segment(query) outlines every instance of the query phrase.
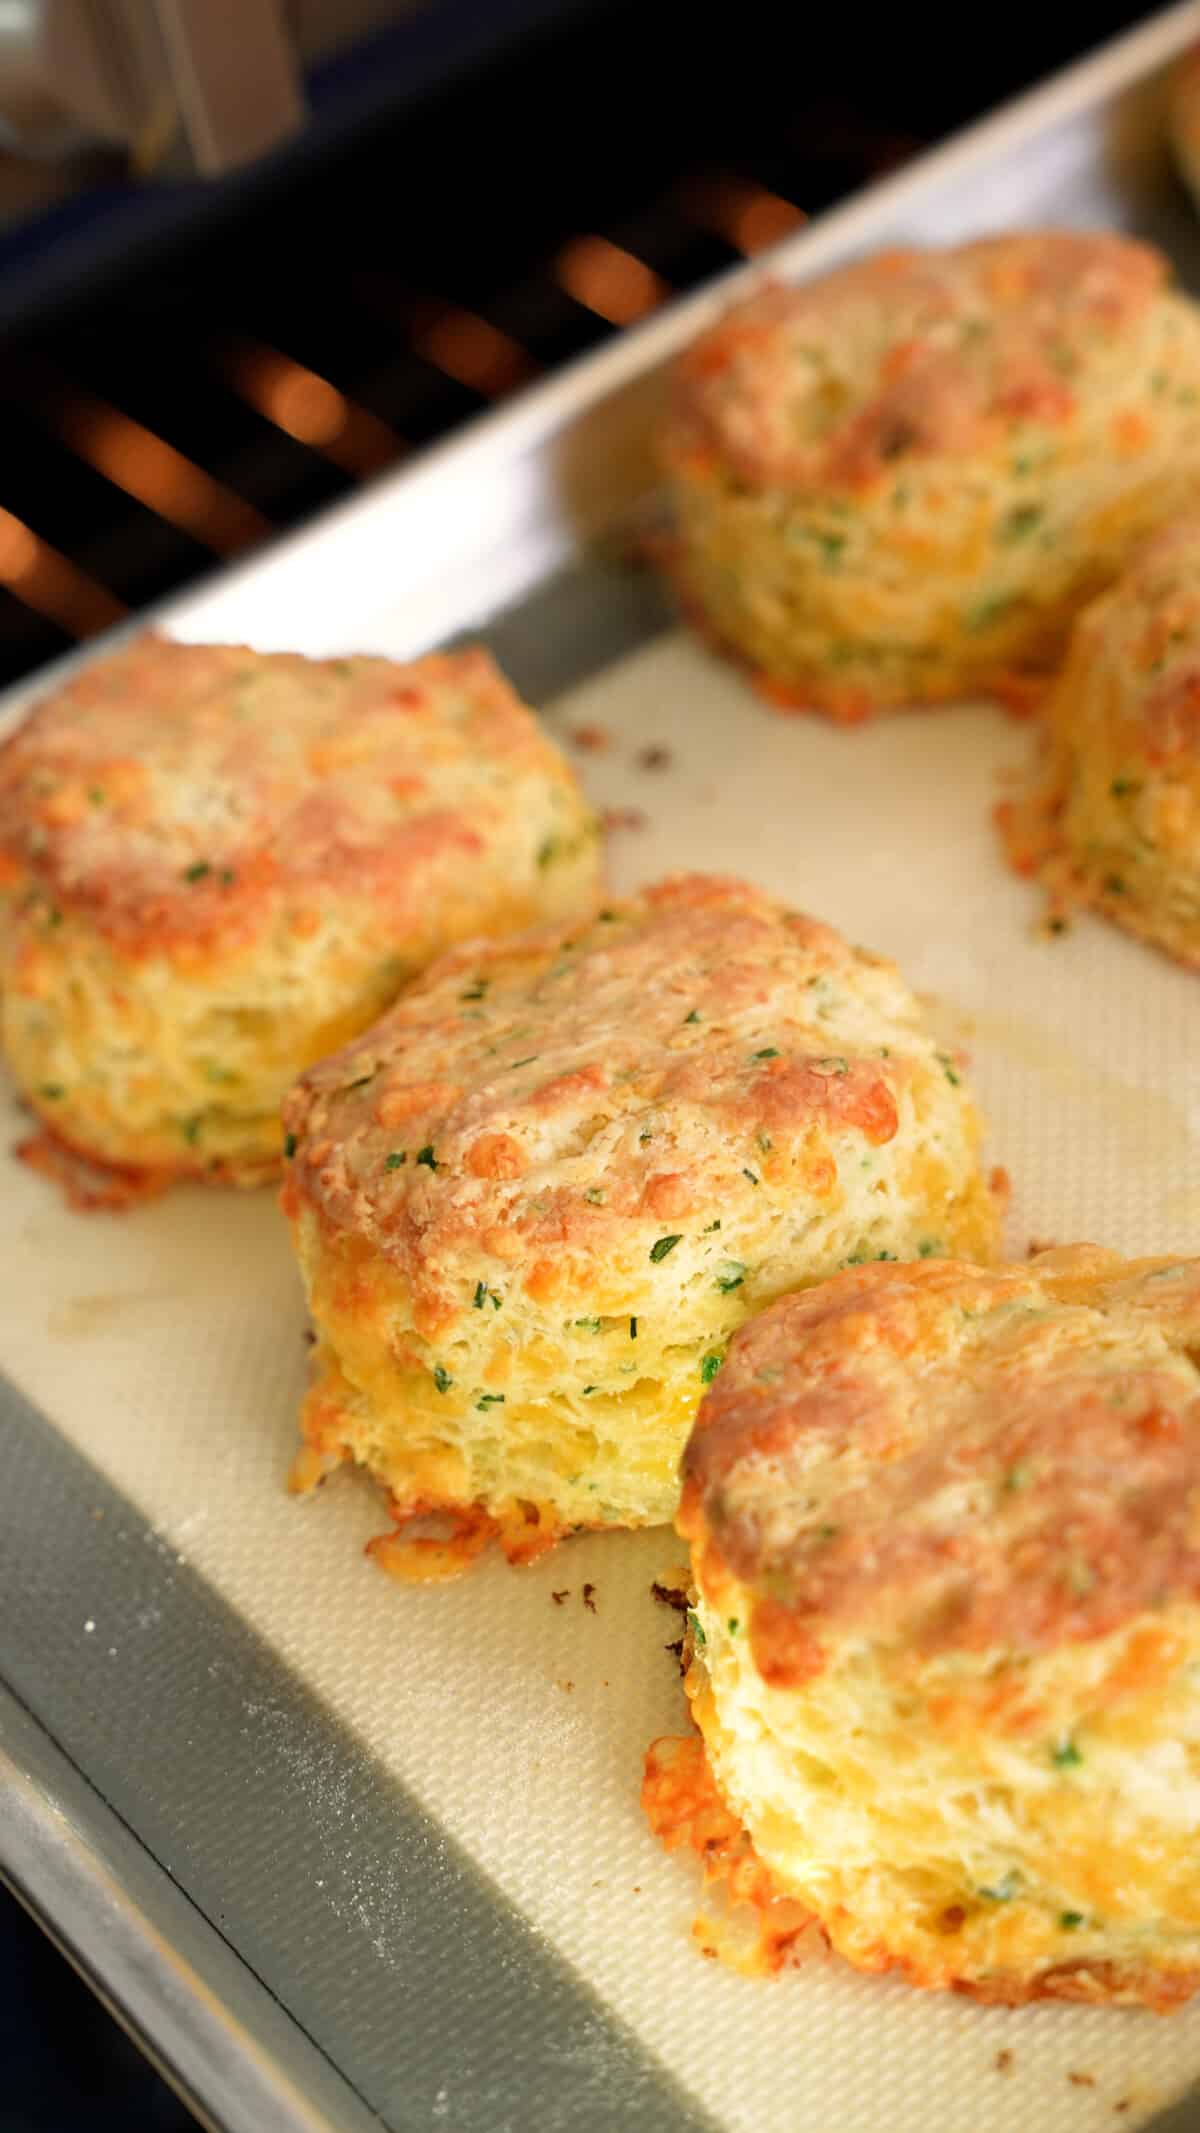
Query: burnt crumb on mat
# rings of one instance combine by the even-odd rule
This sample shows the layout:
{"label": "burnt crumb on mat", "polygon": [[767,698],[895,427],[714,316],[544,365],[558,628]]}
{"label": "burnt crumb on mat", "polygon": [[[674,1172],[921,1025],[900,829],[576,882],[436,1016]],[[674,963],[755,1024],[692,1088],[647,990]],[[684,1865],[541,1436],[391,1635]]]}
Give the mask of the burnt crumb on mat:
{"label": "burnt crumb on mat", "polygon": [[1014,2054],[1010,2049],[1004,2048],[997,2051],[993,2062],[994,2070],[1001,2073],[1007,2073],[1011,2071],[1014,2061]]}
{"label": "burnt crumb on mat", "polygon": [[608,729],[599,724],[583,724],[568,731],[567,738],[571,745],[582,753],[604,753],[612,745],[612,737]]}
{"label": "burnt crumb on mat", "polygon": [[595,1601],[596,1588],[593,1583],[585,1582],[583,1586],[581,1595],[584,1607],[593,1614],[597,1613]]}
{"label": "burnt crumb on mat", "polygon": [[570,1595],[570,1587],[557,1590],[552,1590],[551,1595],[552,1602],[558,1606],[563,1605]]}
{"label": "burnt crumb on mat", "polygon": [[687,1569],[680,1569],[669,1574],[666,1579],[653,1581],[649,1591],[657,1603],[674,1611],[681,1617],[680,1634],[663,1648],[675,1658],[681,1673],[685,1671],[683,1657],[684,1635],[683,1627],[689,1610],[689,1600],[686,1585],[688,1574]]}
{"label": "burnt crumb on mat", "polygon": [[635,760],[640,769],[653,772],[665,770],[670,767],[673,761],[672,751],[663,744],[650,744],[640,749],[637,753]]}

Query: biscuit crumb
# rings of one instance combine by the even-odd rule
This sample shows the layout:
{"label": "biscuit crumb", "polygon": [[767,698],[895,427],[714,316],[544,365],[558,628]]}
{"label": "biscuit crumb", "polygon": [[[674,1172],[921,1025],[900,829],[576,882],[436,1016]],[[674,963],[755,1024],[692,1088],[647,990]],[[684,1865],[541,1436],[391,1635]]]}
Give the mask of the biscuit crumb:
{"label": "biscuit crumb", "polygon": [[1078,2087],[1095,2087],[1095,2077],[1089,2073],[1073,2070],[1068,2072],[1067,2078],[1069,2083]]}
{"label": "biscuit crumb", "polygon": [[1005,2073],[1011,2071],[1014,2058],[1012,2051],[1006,2048],[998,2051],[993,2062],[995,2071]]}
{"label": "biscuit crumb", "polygon": [[[668,1607],[681,1614],[686,1615],[689,1603],[685,1583],[681,1585],[655,1580],[651,1585],[650,1590],[652,1597],[661,1605]],[[681,1571],[670,1574],[686,1579],[687,1573]]]}
{"label": "biscuit crumb", "polygon": [[611,745],[612,737],[608,729],[599,724],[583,724],[569,731],[567,737],[572,746],[584,753],[596,753],[605,752]]}
{"label": "biscuit crumb", "polygon": [[639,830],[647,827],[649,818],[642,809],[635,807],[612,807],[601,810],[601,820],[604,830],[611,833],[621,830]]}
{"label": "biscuit crumb", "polygon": [[1035,1237],[1031,1237],[1027,1243],[1026,1252],[1026,1257],[1031,1259],[1046,1251],[1058,1248],[1054,1241]]}
{"label": "biscuit crumb", "polygon": [[596,1614],[595,1596],[596,1588],[593,1583],[585,1582],[582,1588],[582,1599],[584,1607],[589,1611]]}
{"label": "biscuit crumb", "polygon": [[1114,2114],[1122,2114],[1128,2111],[1132,2107],[1133,2097],[1125,2097],[1115,2102],[1113,2106]]}
{"label": "biscuit crumb", "polygon": [[672,750],[660,744],[651,744],[639,750],[635,759],[639,768],[649,771],[666,770],[673,761]]}

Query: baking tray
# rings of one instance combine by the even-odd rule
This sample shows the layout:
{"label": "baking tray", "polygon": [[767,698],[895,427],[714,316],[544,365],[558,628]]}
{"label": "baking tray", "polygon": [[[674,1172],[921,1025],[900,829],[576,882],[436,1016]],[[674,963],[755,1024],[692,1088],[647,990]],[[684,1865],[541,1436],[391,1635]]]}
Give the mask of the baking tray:
{"label": "baking tray", "polygon": [[[636,1806],[643,1746],[684,1718],[668,1618],[648,1590],[680,1553],[669,1533],[582,1538],[521,1574],[489,1560],[453,1588],[402,1591],[362,1559],[381,1508],[369,1486],[341,1476],[303,1505],[283,1493],[305,1363],[303,1308],[273,1197],[186,1190],[119,1219],[71,1216],[38,1179],[4,1158],[0,1222],[0,1861],[4,1874],[208,2123],[242,2133],[358,2128],[772,2133],[911,2133],[1199,2124],[1200,2015],[982,2009],[818,1961],[769,1983],[701,1962],[688,1937],[699,1894],[691,1866],[654,1845]],[[1024,754],[1023,731],[984,707],[919,714],[853,733],[768,713],[730,670],[673,630],[652,581],[624,561],[625,533],[652,489],[649,447],[665,359],[750,276],[746,271],[668,312],[312,527],[159,614],[177,634],[334,654],[359,648],[401,654],[480,631],[563,738],[600,726],[610,745],[577,758],[597,803],[614,811],[613,874],[619,887],[689,864],[742,871],[899,959],[954,1042],[964,1042],[1015,1191],[1011,1243],[1089,1235],[1134,1249],[1195,1248],[1200,1207],[1200,1082],[1195,981],[1090,920],[1053,944],[1034,937],[1031,893],[1002,870],[985,822],[998,773]],[[771,257],[775,272],[799,278],[883,241],[942,240],[1033,221],[1129,227],[1153,236],[1200,290],[1200,230],[1166,165],[1161,136],[1161,70],[1200,25],[1193,7],[1178,8],[816,224]],[[18,1122],[3,1098],[0,1145]]]}

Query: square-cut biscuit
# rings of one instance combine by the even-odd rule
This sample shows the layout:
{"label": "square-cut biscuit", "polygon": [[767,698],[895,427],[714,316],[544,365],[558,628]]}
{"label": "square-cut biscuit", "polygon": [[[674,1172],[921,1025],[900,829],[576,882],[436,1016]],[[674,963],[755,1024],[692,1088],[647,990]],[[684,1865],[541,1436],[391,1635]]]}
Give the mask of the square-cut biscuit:
{"label": "square-cut biscuit", "polygon": [[853,1964],[1012,2004],[1037,1997],[1174,2005],[1200,1984],[1200,1260],[1142,1259],[1079,1245],[992,1269],[951,1261],[860,1268],[777,1302],[738,1334],[688,1443],[679,1529],[690,1544],[696,1592],[687,1687],[705,1750],[665,1741],[650,1751],[644,1800],[661,1834],[727,1860],[780,1954],[806,1915]]}
{"label": "square-cut biscuit", "polygon": [[872,709],[994,692],[1023,699],[1056,663],[1072,616],[1119,568],[1133,543],[1189,498],[1200,470],[1200,308],[1168,286],[1166,261],[1150,247],[1113,233],[1030,230],[945,249],[887,251],[795,288],[768,287],[732,311],[678,360],[663,448],[675,523],[669,555],[685,604],[711,635],[750,665],[773,700],[853,719]]}
{"label": "square-cut biscuit", "polygon": [[602,911],[590,925],[457,950],[428,972],[372,1031],[306,1076],[285,1107],[291,1170],[284,1191],[318,1336],[300,1479],[351,1457],[384,1483],[401,1531],[432,1511],[452,1514],[458,1546],[443,1552],[428,1538],[382,1544],[396,1568],[443,1570],[496,1530],[511,1558],[529,1556],[573,1528],[664,1523],[677,1505],[679,1459],[696,1406],[736,1325],[777,1293],[853,1259],[991,1246],[995,1209],[978,1165],[979,1125],[958,1068],[923,1028],[916,1003],[893,967],[739,881],[685,876]]}
{"label": "square-cut biscuit", "polygon": [[483,650],[432,655],[403,666],[375,656],[319,660],[143,636],[78,671],[0,746],[0,959],[4,1048],[20,1088],[61,1147],[156,1180],[189,1175],[252,1184],[279,1166],[279,1100],[302,1068],[370,1023],[415,972],[455,941],[578,911],[594,903],[598,868],[597,828],[564,761]]}

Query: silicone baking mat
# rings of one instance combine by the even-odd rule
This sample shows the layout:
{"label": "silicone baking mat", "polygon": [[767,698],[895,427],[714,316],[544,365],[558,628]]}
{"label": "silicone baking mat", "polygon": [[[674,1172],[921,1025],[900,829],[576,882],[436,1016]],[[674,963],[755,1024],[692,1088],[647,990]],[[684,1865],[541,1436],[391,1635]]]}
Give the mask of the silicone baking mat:
{"label": "silicone baking mat", "polygon": [[[1200,2014],[982,2009],[817,1959],[772,1980],[749,1979],[699,1957],[688,1934],[701,1895],[693,1862],[661,1853],[637,1806],[642,1752],[651,1737],[683,1725],[673,1626],[649,1587],[682,1553],[669,1532],[577,1540],[524,1573],[489,1560],[453,1587],[403,1590],[363,1560],[363,1542],[385,1522],[369,1484],[343,1475],[303,1503],[283,1491],[305,1366],[304,1311],[274,1197],[186,1190],[125,1217],[71,1215],[42,1181],[6,1158],[0,1200],[0,1367],[97,1474],[95,1517],[114,1517],[108,1484],[131,1506],[126,1545],[143,1550],[146,1578],[88,1582],[88,1554],[55,1604],[85,1702],[168,1711],[172,1677],[224,1673],[226,1738],[189,1737],[178,1753],[203,1765],[206,1809],[222,1834],[205,1849],[209,1915],[244,1921],[252,1882],[256,1965],[285,2003],[305,1998],[325,1945],[353,1948],[346,1996],[401,1967],[432,1901],[427,1855],[385,1804],[394,1781],[428,1832],[479,1868],[485,1911],[521,1919],[591,2009],[528,2074],[528,2097],[474,2117],[486,2072],[464,2096],[468,2014],[454,2006],[421,2042],[424,2074],[403,2098],[374,2095],[390,2124],[566,2126],[586,2103],[592,2124],[717,2125],[736,2133],[982,2132],[1024,2124],[1064,2133],[1142,2123],[1200,2075]],[[1009,1245],[1090,1238],[1132,1250],[1196,1249],[1200,1228],[1200,1000],[1195,980],[1093,920],[1040,939],[1033,893],[1002,870],[988,819],[1003,770],[1023,760],[1028,732],[987,708],[913,714],[851,732],[767,711],[731,671],[677,634],[664,632],[556,702],[549,718],[612,824],[612,875],[620,890],[681,867],[741,872],[899,961],[949,1039],[964,1046],[991,1129],[990,1154],[1014,1179]],[[217,1644],[167,1648],[162,1592],[197,1573],[313,1696],[308,1732]],[[334,1739],[359,1745],[383,1805],[366,1839]],[[632,2040],[646,2079],[641,2104],[616,2103],[614,2039]],[[236,1774],[247,1757],[273,1772],[270,1811],[249,1817]],[[465,1966],[484,1925],[446,1902]],[[508,1990],[499,1958],[476,2011],[484,2023]],[[379,2066],[412,2044],[374,2036]],[[298,1831],[283,1891],[271,1867]],[[19,1127],[10,1105],[0,1120],[5,1146]],[[370,647],[390,649],[385,619]]]}

